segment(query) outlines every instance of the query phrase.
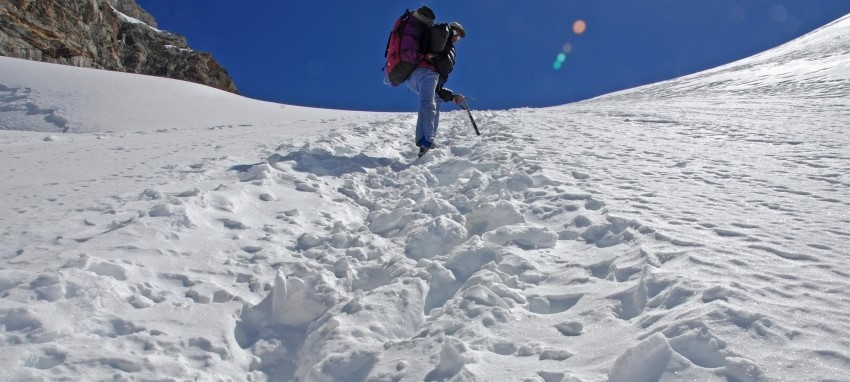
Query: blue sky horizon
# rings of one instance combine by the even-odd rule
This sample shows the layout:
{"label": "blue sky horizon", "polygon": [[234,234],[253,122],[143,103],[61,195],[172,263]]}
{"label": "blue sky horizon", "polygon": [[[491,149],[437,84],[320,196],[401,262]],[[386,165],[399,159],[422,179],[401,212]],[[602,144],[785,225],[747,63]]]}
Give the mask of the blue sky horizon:
{"label": "blue sky horizon", "polygon": [[345,1],[289,2],[264,1],[238,2],[223,0],[137,0],[140,5],[155,17],[161,29],[186,36],[193,49],[210,52],[230,72],[242,96],[298,106],[367,111],[416,111],[416,97],[403,86],[393,88],[383,84],[384,50],[393,21],[405,10],[427,5],[435,11],[438,22],[459,21],[467,31],[467,37],[458,44],[458,64],[445,87],[475,98],[474,109],[503,109],[560,105],[703,71],[779,46],[850,13],[850,2],[838,0],[656,0],[638,3],[631,0],[587,1],[540,1],[519,7],[516,2],[500,0],[468,1],[408,1],[374,0],[367,4]]}

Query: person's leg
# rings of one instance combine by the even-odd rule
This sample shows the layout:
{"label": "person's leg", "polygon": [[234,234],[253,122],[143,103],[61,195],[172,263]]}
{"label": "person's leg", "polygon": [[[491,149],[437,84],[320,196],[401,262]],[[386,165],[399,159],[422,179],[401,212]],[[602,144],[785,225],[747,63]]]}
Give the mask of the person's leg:
{"label": "person's leg", "polygon": [[[427,71],[427,69],[419,67],[420,68],[415,68],[408,78],[405,82],[410,90],[419,95],[420,93],[419,89],[419,85],[423,76]],[[423,122],[422,112],[421,107],[418,112],[417,125],[416,123],[414,143],[418,146],[420,146],[420,142],[423,136],[422,133],[422,120]]]}
{"label": "person's leg", "polygon": [[429,148],[436,134],[436,130],[438,113],[438,102],[442,103],[442,100],[437,97],[435,93],[439,76],[437,73],[425,68],[416,68],[407,81],[408,86],[419,95],[419,110],[416,129],[415,142]]}
{"label": "person's leg", "polygon": [[439,96],[435,96],[434,100],[435,100],[436,111],[435,116],[433,122],[433,127],[429,134],[425,134],[424,138],[432,145],[436,142],[436,138],[439,127],[440,110],[441,106],[444,102]]}

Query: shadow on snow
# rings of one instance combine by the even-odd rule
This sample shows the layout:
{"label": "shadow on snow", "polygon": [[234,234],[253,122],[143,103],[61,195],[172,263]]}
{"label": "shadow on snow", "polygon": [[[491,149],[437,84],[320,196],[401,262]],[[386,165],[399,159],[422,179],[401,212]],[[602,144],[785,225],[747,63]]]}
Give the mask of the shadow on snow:
{"label": "shadow on snow", "polygon": [[[273,165],[278,162],[291,161],[295,162],[293,169],[297,171],[312,173],[319,176],[333,176],[338,177],[345,174],[354,173],[365,173],[367,169],[372,169],[382,167],[388,167],[395,171],[401,171],[409,168],[410,164],[403,163],[389,158],[375,158],[362,154],[352,157],[336,156],[326,153],[315,154],[317,153],[296,152],[285,155],[275,154],[268,159],[268,164]],[[263,163],[233,165],[229,170],[243,173],[249,171],[252,167]]]}

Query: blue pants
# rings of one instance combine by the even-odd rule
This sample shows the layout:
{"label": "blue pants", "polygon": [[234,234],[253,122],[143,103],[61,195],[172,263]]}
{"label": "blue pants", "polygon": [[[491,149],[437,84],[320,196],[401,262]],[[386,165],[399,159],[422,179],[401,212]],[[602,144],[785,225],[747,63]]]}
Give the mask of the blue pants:
{"label": "blue pants", "polygon": [[415,143],[425,148],[430,148],[435,141],[438,129],[439,121],[439,109],[443,102],[441,98],[436,95],[436,90],[439,78],[439,74],[427,68],[417,67],[411,74],[406,81],[407,86],[413,91],[419,95],[419,108],[415,138]]}

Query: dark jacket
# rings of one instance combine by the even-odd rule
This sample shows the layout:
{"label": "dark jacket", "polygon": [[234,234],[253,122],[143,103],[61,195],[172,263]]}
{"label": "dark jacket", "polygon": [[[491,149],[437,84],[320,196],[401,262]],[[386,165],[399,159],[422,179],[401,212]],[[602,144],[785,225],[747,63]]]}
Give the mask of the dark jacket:
{"label": "dark jacket", "polygon": [[451,38],[451,32],[448,24],[438,24],[431,27],[429,33],[426,34],[426,43],[424,46],[432,55],[431,62],[433,68],[440,76],[437,89],[437,94],[445,101],[451,101],[455,95],[451,90],[443,88],[456,62],[456,53],[454,45]]}
{"label": "dark jacket", "polygon": [[431,61],[435,70],[440,76],[441,82],[445,83],[456,62],[456,56],[455,49],[451,37],[451,32],[448,24],[438,24],[431,27],[426,37],[427,38],[425,48],[432,56]]}

